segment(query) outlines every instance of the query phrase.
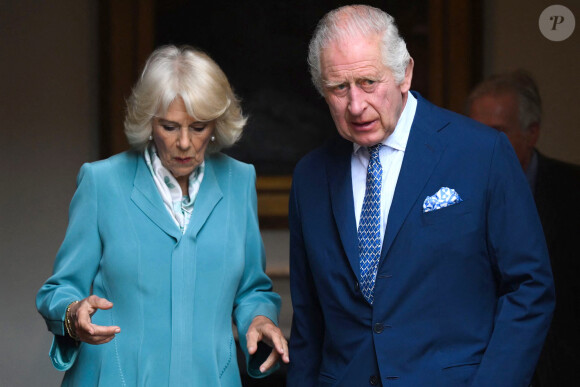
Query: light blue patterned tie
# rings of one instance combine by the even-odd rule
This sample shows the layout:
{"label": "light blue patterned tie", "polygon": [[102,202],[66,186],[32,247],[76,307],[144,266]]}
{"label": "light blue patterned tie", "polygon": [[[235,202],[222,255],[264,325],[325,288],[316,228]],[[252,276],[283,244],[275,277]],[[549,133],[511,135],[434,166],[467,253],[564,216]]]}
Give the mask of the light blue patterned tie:
{"label": "light blue patterned tie", "polygon": [[358,229],[358,239],[361,279],[360,284],[360,288],[364,297],[371,304],[373,304],[373,292],[376,278],[377,268],[381,250],[380,229],[380,207],[381,191],[382,169],[379,157],[379,150],[382,144],[378,144],[367,148],[370,154],[370,159],[367,171],[365,194]]}

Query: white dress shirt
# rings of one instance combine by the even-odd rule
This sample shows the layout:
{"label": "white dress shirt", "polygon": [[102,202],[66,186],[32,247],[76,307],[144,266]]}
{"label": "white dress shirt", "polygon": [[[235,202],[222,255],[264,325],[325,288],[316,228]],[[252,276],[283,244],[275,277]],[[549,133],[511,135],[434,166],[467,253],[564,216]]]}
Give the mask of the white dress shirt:
{"label": "white dress shirt", "polygon": [[[381,226],[380,230],[381,244],[383,240],[390,208],[393,199],[395,188],[401,168],[408,139],[412,123],[415,115],[417,104],[416,98],[408,91],[407,101],[395,128],[394,132],[381,142],[384,146],[380,147],[379,156],[382,168],[381,199]],[[355,215],[357,228],[358,229],[366,187],[366,177],[370,156],[367,148],[354,143],[353,146],[353,153],[351,159],[351,169],[353,193]]]}

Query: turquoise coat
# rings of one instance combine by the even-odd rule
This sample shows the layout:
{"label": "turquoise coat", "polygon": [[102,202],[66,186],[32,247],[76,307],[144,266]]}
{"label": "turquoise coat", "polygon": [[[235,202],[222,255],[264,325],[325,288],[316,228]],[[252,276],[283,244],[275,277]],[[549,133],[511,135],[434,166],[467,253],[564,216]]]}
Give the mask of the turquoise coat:
{"label": "turquoise coat", "polygon": [[[245,334],[254,316],[264,315],[276,323],[280,305],[280,297],[272,291],[272,283],[264,273],[265,255],[258,224],[254,168],[222,154],[207,155],[205,173],[188,228],[183,236],[165,207],[142,155],[134,152],[125,152],[105,160],[83,165],[78,178],[78,187],[71,203],[68,228],[54,266],[54,273],[41,288],[36,299],[38,309],[54,336],[50,357],[55,367],[66,372],[62,386],[241,386],[231,320],[237,325],[242,349],[246,351]],[[106,298],[115,304],[111,310],[100,310],[92,317],[95,324],[121,326],[121,332],[110,343],[99,345],[77,344],[66,336],[63,320],[67,305],[92,294]],[[249,374],[263,376],[255,367],[249,367]],[[246,352],[247,364],[259,364],[260,358],[250,363]]]}

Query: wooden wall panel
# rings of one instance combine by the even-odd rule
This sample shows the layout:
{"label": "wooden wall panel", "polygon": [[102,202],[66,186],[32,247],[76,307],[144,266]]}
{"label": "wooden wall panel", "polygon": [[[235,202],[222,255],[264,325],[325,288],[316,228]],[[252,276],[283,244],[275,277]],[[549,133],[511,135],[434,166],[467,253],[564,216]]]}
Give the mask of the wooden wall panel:
{"label": "wooden wall panel", "polygon": [[101,136],[100,152],[102,158],[127,150],[129,146],[125,137],[123,123],[125,112],[125,103],[146,59],[154,47],[154,0],[136,0],[126,1],[104,0],[99,2],[100,70],[100,108],[103,125]]}
{"label": "wooden wall panel", "polygon": [[481,1],[447,0],[430,0],[430,16],[429,21],[430,39],[430,67],[429,86],[430,93],[428,97],[433,103],[457,112],[462,113],[464,109],[464,102],[470,90],[481,77],[482,61],[481,33],[482,19]]}

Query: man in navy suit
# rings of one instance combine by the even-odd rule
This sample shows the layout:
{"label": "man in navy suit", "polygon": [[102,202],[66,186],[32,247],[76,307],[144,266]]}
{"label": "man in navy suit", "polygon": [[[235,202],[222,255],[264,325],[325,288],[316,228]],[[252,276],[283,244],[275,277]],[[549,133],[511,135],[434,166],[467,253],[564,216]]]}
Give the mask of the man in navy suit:
{"label": "man in navy suit", "polygon": [[545,241],[529,187],[506,136],[465,117],[440,109],[410,90],[414,63],[390,15],[369,6],[346,6],[329,12],[319,23],[310,45],[309,60],[313,82],[325,99],[340,136],[304,157],[295,169],[289,206],[291,290],[294,312],[290,342],[292,357],[288,378],[289,387],[326,386],[528,386],[554,309],[554,289]]}
{"label": "man in navy suit", "polygon": [[486,79],[474,88],[467,101],[467,112],[470,117],[506,134],[512,145],[524,171],[533,194],[546,238],[556,290],[556,306],[552,322],[533,380],[533,387],[567,386],[576,384],[580,378],[580,357],[577,352],[580,345],[580,283],[578,279],[580,272],[580,248],[577,241],[580,234],[580,208],[577,204],[580,187],[580,166],[553,159],[542,154],[534,148],[539,137],[542,118],[542,106],[539,90],[533,78],[523,70],[516,71],[492,76]]}

